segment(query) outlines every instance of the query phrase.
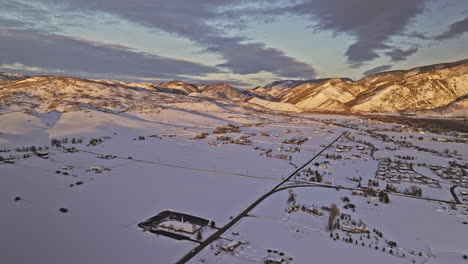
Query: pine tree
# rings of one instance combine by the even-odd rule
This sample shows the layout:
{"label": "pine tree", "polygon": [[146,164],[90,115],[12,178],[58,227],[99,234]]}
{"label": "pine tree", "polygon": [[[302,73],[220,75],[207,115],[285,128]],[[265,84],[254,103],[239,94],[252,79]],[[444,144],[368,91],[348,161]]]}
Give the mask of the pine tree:
{"label": "pine tree", "polygon": [[323,179],[321,174],[317,171],[315,171],[316,181],[320,183],[322,182],[322,178]]}
{"label": "pine tree", "polygon": [[389,197],[387,193],[384,193],[383,199],[384,203],[388,203],[386,204],[390,203]]}

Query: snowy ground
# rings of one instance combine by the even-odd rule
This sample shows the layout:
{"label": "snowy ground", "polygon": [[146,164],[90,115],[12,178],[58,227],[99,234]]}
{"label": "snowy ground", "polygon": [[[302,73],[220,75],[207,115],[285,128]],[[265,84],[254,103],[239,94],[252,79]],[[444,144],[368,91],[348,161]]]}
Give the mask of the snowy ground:
{"label": "snowy ground", "polygon": [[[4,158],[14,157],[14,164],[0,164],[0,207],[3,213],[0,222],[1,263],[173,263],[199,244],[191,241],[180,241],[142,231],[137,224],[163,210],[169,209],[214,220],[220,228],[259,197],[270,190],[299,166],[303,164],[344,131],[351,131],[352,139],[344,137],[307,167],[321,174],[324,182],[352,189],[358,188],[358,182],[349,180],[360,178],[363,186],[373,179],[379,183],[377,190],[384,190],[387,182],[375,178],[380,157],[398,160],[398,156],[414,156],[406,162],[427,164],[413,167],[416,172],[441,182],[441,189],[421,184],[393,184],[400,191],[415,185],[422,189],[422,198],[443,200],[438,202],[390,194],[390,204],[385,204],[372,197],[351,196],[351,191],[316,187],[294,188],[297,203],[324,206],[336,203],[341,212],[362,220],[370,229],[377,228],[385,237],[374,244],[379,246],[379,250],[365,246],[332,239],[325,228],[329,214],[314,216],[298,211],[286,214],[288,191],[281,191],[269,197],[236,225],[192,259],[190,263],[263,263],[269,249],[278,250],[294,260],[290,263],[310,263],[315,260],[324,263],[361,263],[364,258],[366,262],[410,263],[413,258],[417,263],[467,263],[461,258],[467,252],[467,209],[462,205],[452,206],[451,181],[439,177],[428,166],[433,165],[448,167],[450,161],[467,162],[467,142],[436,142],[429,139],[439,137],[457,139],[452,135],[443,135],[385,131],[400,126],[346,116],[318,115],[274,115],[246,112],[234,106],[216,107],[203,111],[198,107],[175,103],[173,107],[152,111],[115,114],[93,110],[43,113],[3,109],[0,118],[0,150],[11,150],[0,154]],[[400,142],[383,141],[375,133],[385,134],[398,140],[403,136],[415,146],[438,151],[434,153],[403,146]],[[406,256],[402,257],[381,250],[385,239],[396,241]],[[50,154],[48,159],[39,158],[30,151],[18,151],[14,149],[35,145]],[[240,133],[213,134],[215,128],[229,123],[239,126]],[[68,139],[64,147],[74,147],[78,152],[66,153],[60,148],[51,146],[51,139]],[[219,246],[233,240],[247,242],[231,252],[219,251]],[[344,208],[343,196],[347,196],[356,207],[355,212]],[[302,137],[309,139],[301,145],[291,145],[282,142]],[[376,149],[358,150],[359,141],[372,144]],[[339,144],[350,145],[350,152],[335,152]],[[95,166],[106,168],[101,174],[85,170]],[[93,146],[88,144],[91,138],[101,138],[103,142]],[[444,149],[456,150],[461,155],[443,155]],[[240,141],[242,135],[250,142],[244,145],[231,143]],[[292,160],[278,159],[275,155],[290,155]],[[112,159],[97,158],[102,154],[117,156]],[[303,181],[311,180],[303,175],[292,179]],[[82,139],[83,143],[71,144],[72,138]],[[301,151],[287,152],[288,147],[297,147]],[[221,140],[219,136],[231,137],[232,142]],[[203,139],[193,139],[202,133],[207,133]],[[341,155],[341,159],[331,159],[330,155]],[[380,129],[374,133],[365,131],[373,128]],[[60,208],[68,209],[67,213],[59,212]],[[458,196],[464,188],[456,188]],[[344,236],[343,231],[334,231]]]}

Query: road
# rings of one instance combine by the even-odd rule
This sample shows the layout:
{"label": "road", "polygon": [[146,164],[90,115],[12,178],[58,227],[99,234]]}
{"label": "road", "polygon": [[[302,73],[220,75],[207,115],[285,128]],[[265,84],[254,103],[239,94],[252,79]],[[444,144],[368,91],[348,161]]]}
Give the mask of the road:
{"label": "road", "polygon": [[12,113],[20,112],[24,112],[26,110],[17,110],[13,111],[0,113],[0,115],[4,115]]}
{"label": "road", "polygon": [[455,192],[455,188],[459,186],[455,185],[451,187],[450,190],[451,193],[454,199],[457,204],[461,204],[461,203],[458,197]]}
{"label": "road", "polygon": [[268,192],[263,195],[251,204],[238,215],[235,217],[224,226],[207,238],[201,243],[175,263],[180,264],[186,263],[201,251],[207,246],[218,239],[219,237],[241,220],[242,218],[247,216],[249,212],[253,209],[264,200],[271,195],[277,192],[283,184],[287,182],[295,175],[308,165],[343,136],[350,132],[344,132],[331,142],[331,143],[325,147],[313,157],[300,167],[293,172],[287,177]]}

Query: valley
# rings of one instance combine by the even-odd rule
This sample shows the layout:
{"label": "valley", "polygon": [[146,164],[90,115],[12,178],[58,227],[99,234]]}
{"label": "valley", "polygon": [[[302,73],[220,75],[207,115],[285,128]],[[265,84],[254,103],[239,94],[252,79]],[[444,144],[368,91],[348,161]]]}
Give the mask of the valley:
{"label": "valley", "polygon": [[[351,262],[408,263],[466,263],[466,238],[468,234],[468,135],[465,103],[466,85],[460,87],[458,82],[466,77],[466,62],[394,73],[381,73],[356,82],[343,78],[293,82],[287,81],[280,89],[277,82],[259,89],[239,90],[226,83],[202,86],[176,81],[162,84],[130,83],[107,80],[91,80],[68,77],[7,75],[0,83],[0,206],[4,212],[0,227],[2,253],[0,263],[97,263],[244,263],[312,263],[316,258],[331,263]],[[437,94],[430,99],[417,96],[402,104],[387,103],[397,99],[375,100],[398,84],[384,85],[379,79],[389,83],[389,75],[406,75],[407,83],[421,77],[422,87],[436,78],[425,76],[430,73],[448,78],[444,96]],[[456,112],[447,112],[455,104]],[[409,95],[392,92],[403,98]]]}

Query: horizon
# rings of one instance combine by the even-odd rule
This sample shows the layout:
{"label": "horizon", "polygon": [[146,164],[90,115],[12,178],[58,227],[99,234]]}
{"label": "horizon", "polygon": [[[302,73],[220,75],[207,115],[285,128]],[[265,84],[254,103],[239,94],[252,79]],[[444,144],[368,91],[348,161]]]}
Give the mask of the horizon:
{"label": "horizon", "polygon": [[468,4],[461,0],[451,0],[443,3],[433,0],[420,0],[383,2],[338,0],[267,1],[252,3],[243,0],[233,1],[210,1],[206,0],[189,3],[182,1],[163,2],[145,1],[134,4],[123,1],[111,2],[36,0],[32,1],[6,0],[0,13],[0,70],[31,75],[47,75],[70,76],[89,79],[110,79],[123,81],[156,82],[179,80],[190,83],[226,82],[240,88],[250,88],[264,85],[277,80],[302,80],[341,77],[357,80],[377,72],[408,69],[421,66],[461,60],[468,57],[466,46],[468,39]]}
{"label": "horizon", "polygon": [[[468,58],[455,61],[447,62],[443,62],[427,65],[422,65],[418,66],[408,69],[394,69],[383,71],[376,72],[362,77],[359,79],[354,79],[347,77],[338,77],[336,76],[332,77],[328,77],[313,79],[280,79],[272,81],[263,85],[259,85],[254,87],[239,87],[232,83],[228,81],[220,80],[197,80],[200,82],[193,82],[180,80],[176,79],[170,80],[153,81],[131,80],[105,79],[89,79],[85,77],[74,76],[66,75],[43,74],[31,75],[27,75],[27,77],[46,76],[59,77],[68,78],[72,78],[87,79],[91,81],[109,80],[110,81],[120,81],[130,83],[142,83],[161,84],[180,81],[188,84],[197,85],[202,85],[211,86],[223,83],[225,83],[237,88],[244,90],[254,89],[260,87],[264,87],[274,82],[279,81],[300,81],[315,80],[342,79],[348,79],[353,82],[357,82],[363,79],[372,75],[389,72],[408,71],[412,70],[416,68],[438,65],[443,64],[455,63],[468,60]],[[9,74],[23,74],[18,72],[12,72],[0,71],[0,74],[4,73]]]}

